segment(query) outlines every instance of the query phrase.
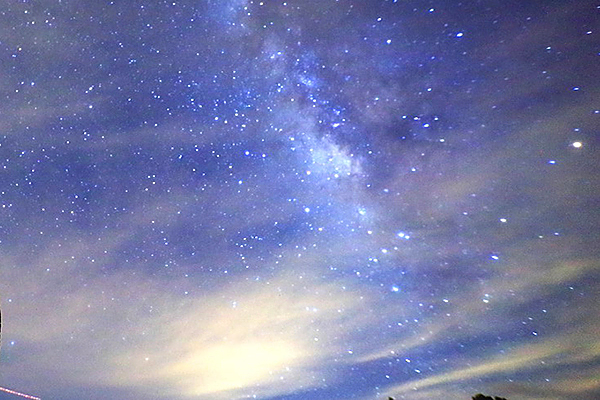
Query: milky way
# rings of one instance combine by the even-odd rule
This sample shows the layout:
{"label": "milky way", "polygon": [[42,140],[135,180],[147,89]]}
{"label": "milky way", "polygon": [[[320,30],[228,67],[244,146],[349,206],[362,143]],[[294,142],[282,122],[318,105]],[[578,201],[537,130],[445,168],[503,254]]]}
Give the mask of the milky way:
{"label": "milky way", "polygon": [[290,399],[467,399],[480,392],[516,399],[576,399],[600,397],[599,240],[600,2],[510,1],[208,0],[60,0],[2,1],[0,16],[0,290],[3,321],[0,386],[48,399]]}

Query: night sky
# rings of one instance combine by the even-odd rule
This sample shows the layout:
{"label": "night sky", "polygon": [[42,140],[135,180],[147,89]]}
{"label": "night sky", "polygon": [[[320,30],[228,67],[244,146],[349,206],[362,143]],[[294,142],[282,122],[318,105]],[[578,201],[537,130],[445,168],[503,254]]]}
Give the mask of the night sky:
{"label": "night sky", "polygon": [[[1,386],[46,399],[136,400],[243,399],[289,400],[466,399],[479,392],[515,399],[600,399],[600,3],[596,1],[443,0],[263,0],[0,0],[0,296],[2,308]],[[15,395],[0,392],[0,399],[16,399]]]}

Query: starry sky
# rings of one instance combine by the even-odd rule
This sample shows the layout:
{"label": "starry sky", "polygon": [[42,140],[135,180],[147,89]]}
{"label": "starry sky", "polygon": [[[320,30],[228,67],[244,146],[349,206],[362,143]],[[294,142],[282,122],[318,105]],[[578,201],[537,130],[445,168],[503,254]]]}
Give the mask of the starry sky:
{"label": "starry sky", "polygon": [[[3,321],[0,385],[46,399],[198,400],[215,399],[317,400],[324,399],[466,399],[479,392],[515,399],[576,399],[600,397],[600,228],[600,39],[599,1],[435,0],[37,0],[0,0],[0,294]],[[0,399],[18,398],[0,391]]]}

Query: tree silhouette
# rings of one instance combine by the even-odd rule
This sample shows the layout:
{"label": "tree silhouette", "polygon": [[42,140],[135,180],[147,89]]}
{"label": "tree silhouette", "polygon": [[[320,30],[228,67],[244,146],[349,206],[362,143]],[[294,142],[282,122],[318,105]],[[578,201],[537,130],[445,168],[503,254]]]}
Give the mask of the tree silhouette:
{"label": "tree silhouette", "polygon": [[[484,395],[480,393],[475,395],[472,398],[472,400],[507,400],[506,398],[495,396],[493,397]],[[388,400],[396,400],[392,397],[388,397]]]}
{"label": "tree silhouette", "polygon": [[493,397],[484,395],[480,393],[472,397],[472,400],[508,400],[505,398],[495,396]]}

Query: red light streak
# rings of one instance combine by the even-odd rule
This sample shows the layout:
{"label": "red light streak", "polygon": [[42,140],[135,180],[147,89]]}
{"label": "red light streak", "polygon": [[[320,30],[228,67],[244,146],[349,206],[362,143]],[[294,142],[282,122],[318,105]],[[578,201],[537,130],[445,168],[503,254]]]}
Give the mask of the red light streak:
{"label": "red light streak", "polygon": [[16,391],[7,388],[1,387],[0,386],[0,391],[2,391],[8,393],[25,398],[35,400],[41,400],[41,398],[29,395]]}

